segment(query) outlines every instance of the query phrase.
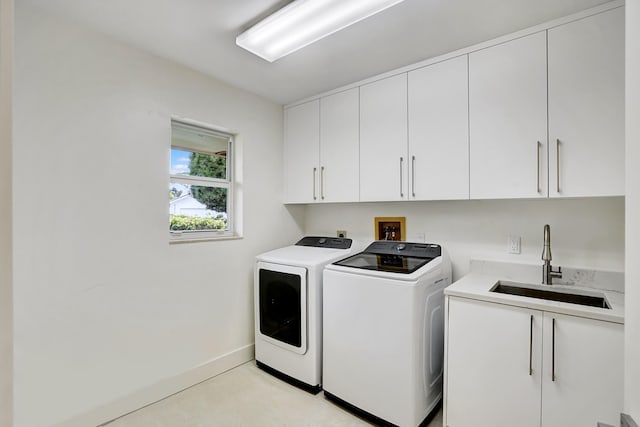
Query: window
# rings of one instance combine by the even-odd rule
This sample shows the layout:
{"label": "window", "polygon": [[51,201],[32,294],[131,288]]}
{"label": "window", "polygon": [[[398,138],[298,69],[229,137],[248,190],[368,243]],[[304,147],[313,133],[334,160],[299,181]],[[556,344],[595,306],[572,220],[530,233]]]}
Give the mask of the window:
{"label": "window", "polygon": [[232,169],[233,135],[223,132],[176,120],[171,121],[172,130],[170,164],[169,201],[169,228],[171,240],[189,240],[233,236],[233,173]]}

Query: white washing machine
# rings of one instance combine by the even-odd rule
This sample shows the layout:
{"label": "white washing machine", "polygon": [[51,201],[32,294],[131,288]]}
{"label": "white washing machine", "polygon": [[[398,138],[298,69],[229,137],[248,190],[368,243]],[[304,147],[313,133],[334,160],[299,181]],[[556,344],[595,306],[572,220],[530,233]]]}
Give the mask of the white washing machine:
{"label": "white washing machine", "polygon": [[302,239],[294,245],[274,250],[257,256],[254,283],[255,321],[255,356],[257,365],[266,371],[312,393],[317,393],[321,390],[322,364],[322,272],[325,265],[348,256],[352,253],[352,240],[347,238],[313,237],[309,236]]}
{"label": "white washing machine", "polygon": [[323,389],[327,398],[374,419],[377,424],[393,424],[401,426],[419,426],[441,400],[444,339],[444,288],[451,283],[451,264],[447,252],[436,244],[378,241],[373,243],[362,252],[327,266],[324,271],[323,296]]}

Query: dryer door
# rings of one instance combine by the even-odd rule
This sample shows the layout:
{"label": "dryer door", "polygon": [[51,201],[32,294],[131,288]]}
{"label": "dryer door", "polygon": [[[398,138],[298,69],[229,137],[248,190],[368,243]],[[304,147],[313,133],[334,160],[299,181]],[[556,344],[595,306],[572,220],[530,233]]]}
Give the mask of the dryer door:
{"label": "dryer door", "polygon": [[256,287],[255,291],[256,319],[256,332],[262,339],[297,353],[304,354],[307,349],[307,272],[306,268],[270,263],[258,262],[256,269]]}

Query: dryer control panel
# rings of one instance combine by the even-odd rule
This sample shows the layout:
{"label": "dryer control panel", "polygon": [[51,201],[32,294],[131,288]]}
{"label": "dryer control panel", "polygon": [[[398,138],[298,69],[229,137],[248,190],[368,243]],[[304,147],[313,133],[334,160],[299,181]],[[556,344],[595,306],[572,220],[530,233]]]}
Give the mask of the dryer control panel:
{"label": "dryer control panel", "polygon": [[313,236],[308,236],[303,238],[295,244],[298,246],[303,246],[320,247],[334,249],[350,249],[353,240],[346,238],[325,237]]}

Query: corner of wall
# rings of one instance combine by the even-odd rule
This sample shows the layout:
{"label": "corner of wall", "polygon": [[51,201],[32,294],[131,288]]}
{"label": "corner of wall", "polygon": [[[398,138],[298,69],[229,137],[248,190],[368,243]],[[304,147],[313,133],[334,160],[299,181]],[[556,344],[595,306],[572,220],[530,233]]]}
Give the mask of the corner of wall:
{"label": "corner of wall", "polygon": [[625,267],[625,359],[624,412],[632,416],[637,423],[640,419],[640,368],[637,362],[640,357],[640,267],[637,262],[640,252],[640,183],[640,132],[640,124],[637,120],[640,109],[640,53],[640,0],[631,0],[626,2],[626,35],[625,39],[626,49],[626,82],[625,86],[626,96],[626,190]]}
{"label": "corner of wall", "polygon": [[11,426],[13,422],[13,345],[12,250],[12,89],[14,0],[0,0],[0,196],[0,351],[0,426]]}

